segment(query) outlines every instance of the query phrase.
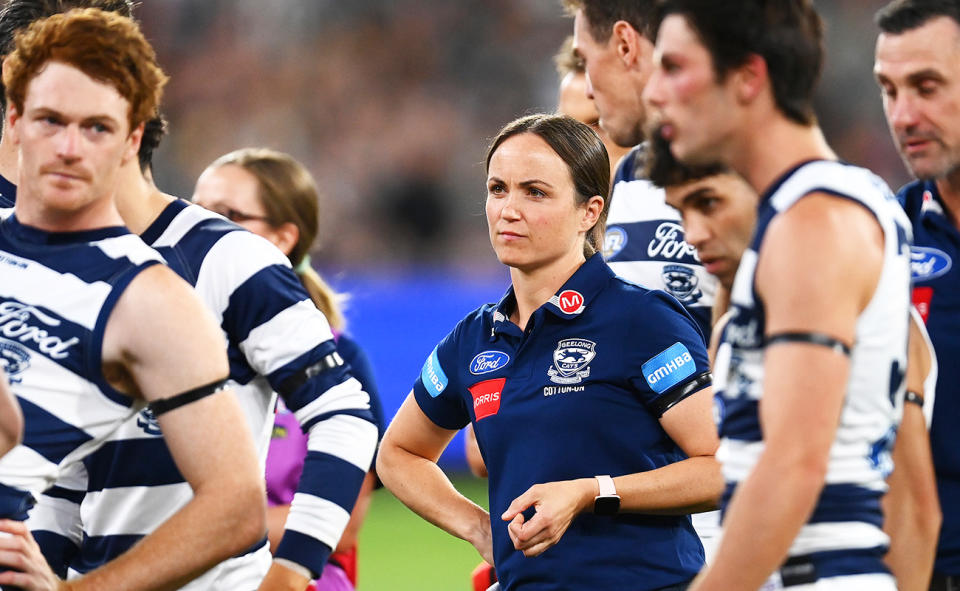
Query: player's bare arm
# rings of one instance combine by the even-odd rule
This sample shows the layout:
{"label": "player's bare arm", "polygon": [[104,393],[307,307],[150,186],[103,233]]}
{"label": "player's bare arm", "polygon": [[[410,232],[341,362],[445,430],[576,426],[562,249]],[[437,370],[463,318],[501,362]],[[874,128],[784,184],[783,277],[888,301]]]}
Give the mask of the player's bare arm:
{"label": "player's bare arm", "polygon": [[[836,434],[850,368],[848,356],[822,345],[799,342],[785,342],[768,345],[765,351],[763,397],[759,411],[765,446],[750,476],[739,485],[725,518],[725,534],[709,574],[700,577],[693,588],[698,590],[758,588],[783,561],[794,538],[812,511],[825,481],[829,451]],[[851,201],[824,194],[807,195],[771,223],[758,262],[755,285],[766,309],[766,335],[818,332],[850,347],[854,339],[857,317],[871,299],[881,273],[883,240],[880,226],[867,209]]]}
{"label": "player's bare arm", "polygon": [[471,543],[488,563],[493,564],[490,518],[487,512],[458,492],[437,464],[437,460],[457,431],[440,428],[424,414],[411,393],[405,400],[384,436],[377,458],[377,473],[386,486],[400,500],[423,518],[455,536]]}
{"label": "player's bare arm", "polygon": [[922,406],[933,402],[924,398],[933,394],[924,390],[924,383],[931,368],[931,356],[934,352],[928,348],[917,313],[911,314],[906,385],[909,401],[904,403],[903,415],[893,450],[894,470],[887,479],[889,490],[882,500],[884,516],[884,530],[890,537],[890,546],[885,561],[897,580],[900,591],[922,591],[928,589],[933,569],[942,515],[938,498],[929,435]]}
{"label": "player's bare arm", "polygon": [[[249,547],[265,534],[264,484],[246,421],[231,392],[222,391],[183,405],[157,416],[168,446],[179,469],[194,490],[195,496],[186,506],[120,558],[78,580],[76,588],[164,589],[177,587],[221,561]],[[139,274],[122,296],[107,325],[104,340],[104,363],[122,367],[138,386],[139,394],[148,401],[162,400],[225,379],[228,369],[223,338],[212,317],[186,283],[165,267],[155,266]]]}
{"label": "player's bare arm", "polygon": [[21,441],[23,430],[23,418],[21,410],[14,396],[10,390],[6,374],[0,369],[0,455],[2,455],[17,445]]}

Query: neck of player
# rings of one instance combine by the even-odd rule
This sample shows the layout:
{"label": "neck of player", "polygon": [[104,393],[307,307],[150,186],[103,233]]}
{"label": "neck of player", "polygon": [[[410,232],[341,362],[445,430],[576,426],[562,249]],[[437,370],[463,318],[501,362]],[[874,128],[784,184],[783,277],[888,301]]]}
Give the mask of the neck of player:
{"label": "neck of player", "polygon": [[161,192],[141,170],[138,160],[134,158],[121,168],[116,202],[118,210],[126,226],[134,233],[140,235],[153,223],[166,207],[177,198]]}
{"label": "neck of player", "polygon": [[761,196],[785,173],[803,162],[813,160],[836,160],[837,156],[827,143],[819,126],[815,124],[807,126],[798,124],[779,116],[774,123],[764,127],[765,131],[762,135],[744,134],[742,144],[730,153],[739,155],[733,158],[732,167],[743,176]]}
{"label": "neck of player", "polygon": [[16,147],[8,136],[6,123],[4,120],[3,127],[3,134],[0,138],[0,174],[14,185],[18,184],[18,153]]}

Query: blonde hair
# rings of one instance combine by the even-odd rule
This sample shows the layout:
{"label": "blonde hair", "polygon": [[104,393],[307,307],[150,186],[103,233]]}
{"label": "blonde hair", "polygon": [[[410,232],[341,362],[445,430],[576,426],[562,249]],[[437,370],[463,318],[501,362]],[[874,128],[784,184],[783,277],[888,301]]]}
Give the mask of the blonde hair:
{"label": "blonde hair", "polygon": [[274,226],[292,222],[299,230],[299,238],[288,256],[291,264],[314,303],[324,314],[333,329],[342,332],[346,323],[341,307],[347,297],[334,291],[310,265],[309,251],[317,236],[319,228],[319,196],[315,181],[307,169],[290,155],[266,148],[244,148],[224,155],[215,160],[208,168],[216,168],[227,165],[239,166],[257,178],[259,187],[258,196],[265,211],[268,223]]}

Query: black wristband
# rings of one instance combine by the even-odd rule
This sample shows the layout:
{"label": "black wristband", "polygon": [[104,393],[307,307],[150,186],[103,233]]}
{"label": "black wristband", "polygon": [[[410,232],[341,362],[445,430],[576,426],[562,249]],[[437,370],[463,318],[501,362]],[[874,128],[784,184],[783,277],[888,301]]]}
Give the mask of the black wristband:
{"label": "black wristband", "polygon": [[148,407],[156,418],[163,414],[185,405],[196,401],[222,390],[226,387],[226,380],[222,379],[200,387],[166,398],[153,401],[148,404]]}
{"label": "black wristband", "polygon": [[307,367],[284,380],[276,389],[281,396],[290,396],[315,376],[324,372],[344,365],[344,361],[337,351],[333,352],[325,356],[317,362]]}
{"label": "black wristband", "polygon": [[924,399],[923,395],[911,390],[906,390],[904,396],[904,403],[910,403],[915,404],[922,408],[924,404]]}

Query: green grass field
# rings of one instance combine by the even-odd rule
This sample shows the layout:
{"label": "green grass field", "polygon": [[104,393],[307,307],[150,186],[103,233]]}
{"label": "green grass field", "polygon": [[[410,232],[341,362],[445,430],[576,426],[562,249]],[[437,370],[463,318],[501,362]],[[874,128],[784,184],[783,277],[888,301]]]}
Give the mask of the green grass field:
{"label": "green grass field", "polygon": [[[471,545],[452,536],[425,521],[404,506],[386,488],[376,491],[359,539],[359,564],[358,587],[364,591],[470,591],[470,572],[481,560]],[[452,478],[455,486],[464,494],[482,506],[487,507],[486,481],[466,475]]]}

